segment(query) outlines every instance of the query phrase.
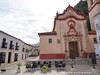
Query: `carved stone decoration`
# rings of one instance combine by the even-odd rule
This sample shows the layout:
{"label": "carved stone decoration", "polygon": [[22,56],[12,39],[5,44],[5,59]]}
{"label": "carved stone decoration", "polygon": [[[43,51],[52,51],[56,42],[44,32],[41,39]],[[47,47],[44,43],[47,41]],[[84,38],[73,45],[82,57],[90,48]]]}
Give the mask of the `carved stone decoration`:
{"label": "carved stone decoration", "polygon": [[79,33],[75,30],[75,26],[76,24],[74,20],[69,20],[67,24],[69,28],[69,31],[67,33],[68,36],[77,36],[78,34]]}
{"label": "carved stone decoration", "polygon": [[70,36],[68,39],[68,41],[78,41],[78,38],[73,36]]}

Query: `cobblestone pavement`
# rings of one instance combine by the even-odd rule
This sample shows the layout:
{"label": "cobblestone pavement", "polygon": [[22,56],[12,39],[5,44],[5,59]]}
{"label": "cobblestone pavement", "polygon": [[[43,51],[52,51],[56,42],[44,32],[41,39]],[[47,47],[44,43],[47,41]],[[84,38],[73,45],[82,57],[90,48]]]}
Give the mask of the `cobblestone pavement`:
{"label": "cobblestone pavement", "polygon": [[[100,73],[97,72],[100,72],[100,66],[96,66],[97,73],[96,71],[95,74],[92,70],[91,66],[88,64],[77,64],[75,65],[74,66],[74,70],[75,68],[74,72],[71,71],[70,66],[71,65],[66,65],[66,71],[61,71],[51,70],[51,72],[47,72],[46,75],[100,75]],[[2,69],[6,69],[6,72],[1,72],[0,70],[0,75],[44,75],[44,74],[40,72],[42,71],[36,70],[38,71],[34,71],[28,72],[25,67],[24,62],[20,62],[22,63],[21,70],[21,72],[19,73],[17,73],[17,64],[10,65],[2,68]],[[31,59],[30,58],[30,60],[31,60]]]}

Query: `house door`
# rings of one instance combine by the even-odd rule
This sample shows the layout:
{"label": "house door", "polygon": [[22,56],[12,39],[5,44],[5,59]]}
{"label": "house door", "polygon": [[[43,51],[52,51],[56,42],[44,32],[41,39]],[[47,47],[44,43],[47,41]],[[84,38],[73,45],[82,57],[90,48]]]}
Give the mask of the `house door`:
{"label": "house door", "polygon": [[11,52],[9,52],[8,57],[8,63],[12,62],[11,61]]}
{"label": "house door", "polygon": [[79,56],[78,51],[78,47],[77,42],[69,42],[69,47],[70,53],[70,57],[74,57],[72,56],[77,57]]}

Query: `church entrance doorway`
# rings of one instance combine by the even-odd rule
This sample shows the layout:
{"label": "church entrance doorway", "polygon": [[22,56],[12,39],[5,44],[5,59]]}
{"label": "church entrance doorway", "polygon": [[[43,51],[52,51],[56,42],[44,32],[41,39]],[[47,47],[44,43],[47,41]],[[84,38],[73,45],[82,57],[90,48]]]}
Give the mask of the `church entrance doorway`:
{"label": "church entrance doorway", "polygon": [[78,46],[77,42],[69,42],[69,45],[70,57],[78,57],[79,56],[78,51]]}

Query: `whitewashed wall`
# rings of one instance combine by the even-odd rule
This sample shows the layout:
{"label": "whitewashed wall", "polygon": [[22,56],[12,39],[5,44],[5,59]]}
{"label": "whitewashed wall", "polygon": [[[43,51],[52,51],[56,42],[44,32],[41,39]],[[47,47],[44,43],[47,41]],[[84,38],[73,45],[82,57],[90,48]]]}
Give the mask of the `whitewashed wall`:
{"label": "whitewashed wall", "polygon": [[99,41],[100,35],[100,14],[98,14],[98,15],[94,17],[95,26],[97,35],[97,39],[98,43],[100,43],[100,39]]}
{"label": "whitewashed wall", "polygon": [[[8,63],[8,55],[10,51],[11,53],[11,59],[10,63],[14,62],[14,59],[15,53],[18,53],[18,61],[21,61],[22,59],[22,53],[23,55],[23,59],[25,59],[25,54],[26,56],[27,54],[26,58],[27,57],[29,56],[31,52],[26,52],[26,48],[27,50],[31,50],[33,46],[30,45],[25,43],[19,39],[17,39],[17,38],[10,35],[4,32],[0,31],[0,52],[5,52],[6,53],[5,62],[6,63]],[[1,48],[3,40],[3,38],[6,38],[7,48]],[[14,49],[9,49],[11,39],[13,41]],[[15,50],[16,42],[18,43],[19,49],[20,50]],[[25,52],[22,52],[23,48],[25,48],[24,51]]]}
{"label": "whitewashed wall", "polygon": [[[96,56],[99,60],[100,58],[100,43],[96,44],[94,44]],[[98,55],[98,56],[97,57],[97,55]]]}

